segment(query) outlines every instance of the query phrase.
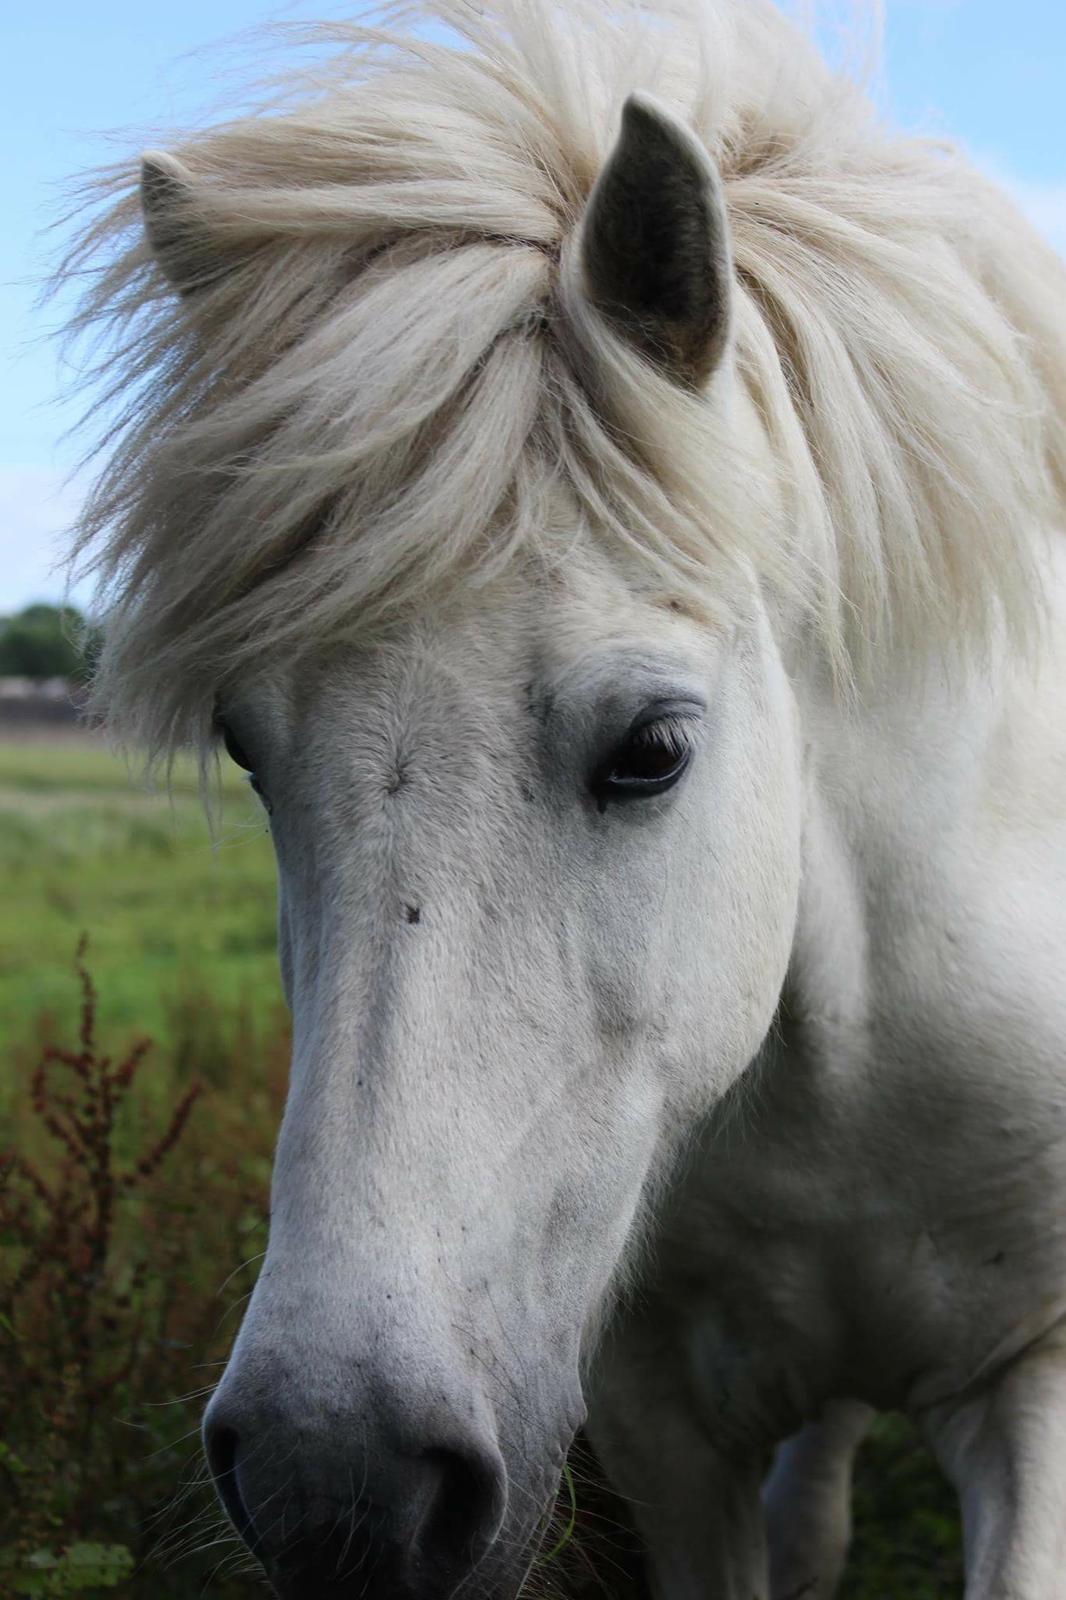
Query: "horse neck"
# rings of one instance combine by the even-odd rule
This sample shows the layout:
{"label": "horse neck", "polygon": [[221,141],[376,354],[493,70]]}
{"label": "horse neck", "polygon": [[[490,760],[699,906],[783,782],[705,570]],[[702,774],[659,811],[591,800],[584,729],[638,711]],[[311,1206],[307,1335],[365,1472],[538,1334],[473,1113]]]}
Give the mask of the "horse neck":
{"label": "horse neck", "polygon": [[846,704],[828,690],[823,673],[810,673],[797,684],[805,752],[802,884],[789,980],[795,1006],[804,1013],[829,1018],[844,1032],[864,1029],[875,1004],[883,966],[932,913],[954,914],[958,898],[954,870],[959,854],[978,848],[977,831],[986,825],[985,801],[992,778],[995,742],[1003,721],[1005,682],[1017,682],[1020,670],[1016,662],[1010,671],[984,668],[946,673],[931,669],[923,678],[889,670],[857,703]]}

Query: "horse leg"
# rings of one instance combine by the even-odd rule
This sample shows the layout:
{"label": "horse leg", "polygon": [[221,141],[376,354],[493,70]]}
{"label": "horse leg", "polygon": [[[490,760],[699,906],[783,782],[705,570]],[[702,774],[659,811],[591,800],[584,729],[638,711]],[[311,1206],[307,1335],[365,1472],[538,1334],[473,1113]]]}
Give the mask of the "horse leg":
{"label": "horse leg", "polygon": [[851,1475],[855,1453],[874,1416],[872,1408],[853,1400],[828,1403],[821,1418],[780,1444],[762,1493],[767,1518],[771,1576],[770,1589],[773,1600],[827,1600],[835,1593],[844,1568],[851,1531]]}
{"label": "horse leg", "polygon": [[642,1365],[642,1371],[613,1359],[608,1379],[600,1371],[590,1406],[588,1432],[598,1458],[615,1492],[625,1500],[647,1553],[647,1572],[653,1600],[769,1600],[766,1535],[759,1488],[766,1468],[766,1453],[724,1453],[718,1450],[695,1414],[692,1400],[681,1385],[667,1383],[668,1364]]}
{"label": "horse leg", "polygon": [[997,1377],[994,1383],[975,1397],[938,1409],[926,1420],[927,1433],[943,1467],[958,1491],[962,1508],[966,1566],[965,1600],[1066,1600],[1066,1329],[1061,1328],[1029,1349]]}

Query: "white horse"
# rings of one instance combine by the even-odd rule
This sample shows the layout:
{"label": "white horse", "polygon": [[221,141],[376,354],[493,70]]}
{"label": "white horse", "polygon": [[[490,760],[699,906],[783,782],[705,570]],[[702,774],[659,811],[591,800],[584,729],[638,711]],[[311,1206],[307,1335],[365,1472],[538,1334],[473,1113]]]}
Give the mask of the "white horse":
{"label": "white horse", "polygon": [[653,17],[624,0],[439,0],[452,36],[333,29],[334,56],[260,108],[144,160],[140,197],[125,170],[72,265],[104,252],[83,321],[103,320],[102,362],[127,406],[83,530],[112,602],[96,702],[124,735],[157,753],[223,741],[264,798],[279,865],[281,966],[296,1033],[265,1264],[204,1430],[224,1506],[283,1596],[421,1600],[517,1594],[582,1414],[613,1483],[633,1502],[658,1600],[783,1600],[831,1594],[844,1561],[850,1458],[873,1407],[902,1407],[920,1422],[963,1501],[969,1600],[1061,1600],[1066,1594],[1066,834],[1066,571],[1057,537],[1066,483],[1066,274],[1008,203],[946,149],[892,136],[781,15],[750,0],[708,0]]}

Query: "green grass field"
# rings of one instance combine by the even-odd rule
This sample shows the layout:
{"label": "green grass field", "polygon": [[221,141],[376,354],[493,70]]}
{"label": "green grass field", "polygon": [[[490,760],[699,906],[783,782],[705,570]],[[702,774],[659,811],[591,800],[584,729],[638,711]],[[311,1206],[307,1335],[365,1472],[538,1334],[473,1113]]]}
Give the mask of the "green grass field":
{"label": "green grass field", "polygon": [[[123,764],[87,740],[0,742],[0,1032],[9,1069],[0,1074],[0,1595],[124,1594],[132,1600],[249,1600],[263,1589],[219,1535],[209,1493],[181,1487],[197,1469],[196,1431],[205,1385],[219,1369],[263,1249],[270,1156],[286,1077],[286,1028],[275,961],[273,858],[260,814],[242,779],[228,773],[214,843],[202,810],[195,771],[179,767],[168,796],[132,785]],[[887,1417],[859,1455],[856,1489],[856,1539],[841,1600],[956,1600],[961,1593],[958,1527],[952,1497],[909,1425]],[[49,1067],[48,1096],[33,1086],[44,1044],[77,1050],[81,998],[73,956],[83,933],[96,990],[100,1074],[140,1036],[156,1042],[112,1121],[106,1107],[108,1162],[128,1172],[162,1135],[196,1082],[201,1091],[175,1147],[118,1202],[105,1248],[71,1216],[92,1217],[93,1156],[72,1159],[45,1120],[83,1093],[62,1061]],[[617,1548],[609,1542],[595,1583],[596,1553],[546,1574],[532,1592],[565,1600],[635,1600],[642,1590],[618,1579]],[[74,1210],[51,1212],[24,1172],[3,1163],[8,1144],[44,1178],[51,1196],[69,1192]],[[602,1527],[603,1502],[593,1496],[588,1527]]]}
{"label": "green grass field", "polygon": [[276,970],[273,857],[257,804],[236,772],[226,774],[215,841],[205,820],[192,764],[176,769],[169,795],[137,785],[119,759],[87,741],[0,743],[0,872],[6,888],[0,907],[0,1044],[20,1045],[43,1018],[67,1013],[72,992],[71,958],[82,933],[89,937],[92,967],[101,995],[101,1024],[112,1034],[130,1030],[164,1040],[188,1020],[205,988],[224,1013],[275,1005],[280,995]]}

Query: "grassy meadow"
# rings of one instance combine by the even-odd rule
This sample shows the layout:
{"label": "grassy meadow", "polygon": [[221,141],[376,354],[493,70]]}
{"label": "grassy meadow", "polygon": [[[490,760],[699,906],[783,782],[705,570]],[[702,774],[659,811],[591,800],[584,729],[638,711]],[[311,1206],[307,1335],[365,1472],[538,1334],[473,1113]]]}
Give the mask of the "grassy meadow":
{"label": "grassy meadow", "polygon": [[[133,1600],[238,1600],[264,1591],[219,1517],[202,1476],[196,1432],[203,1397],[220,1369],[263,1250],[271,1148],[286,1082],[287,1030],[275,965],[273,862],[260,813],[240,776],[228,775],[214,843],[202,814],[195,771],[179,767],[167,796],[132,785],[123,764],[85,737],[7,739],[0,733],[0,1032],[7,1069],[0,1074],[0,1597],[126,1594]],[[953,1600],[961,1594],[957,1527],[949,1494],[905,1423],[885,1418],[860,1456],[857,1478],[857,1537],[844,1600]],[[536,1572],[530,1594],[560,1600],[635,1600],[642,1593],[624,1537],[612,1531],[621,1514],[577,1461],[577,1519],[564,1496],[557,1554]]]}
{"label": "grassy meadow", "polygon": [[199,799],[197,773],[191,763],[175,770],[169,796],[136,784],[122,762],[96,743],[72,736],[62,741],[0,742],[0,871],[6,890],[0,912],[0,1025],[4,1044],[20,1043],[29,1020],[69,1010],[71,956],[82,931],[90,937],[93,969],[100,992],[100,1021],[109,1030],[131,1029],[163,1038],[185,1025],[179,1018],[207,990],[221,1009],[276,1007],[278,996],[275,950],[273,858],[258,806],[234,768],[224,782],[222,811],[212,840]]}
{"label": "grassy meadow", "polygon": [[192,765],[177,768],[168,793],[147,791],[101,744],[74,733],[0,739],[0,1033],[7,1069],[0,1074],[0,1596],[118,1593],[161,1600],[209,1593],[227,1597],[261,1592],[221,1524],[201,1475],[195,1431],[202,1398],[223,1360],[263,1249],[271,1149],[284,1090],[289,1035],[276,972],[272,853],[258,808],[237,772],[227,775],[214,837],[206,824]]}

